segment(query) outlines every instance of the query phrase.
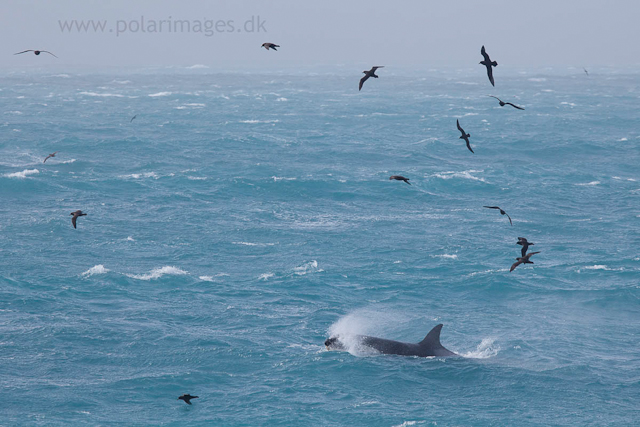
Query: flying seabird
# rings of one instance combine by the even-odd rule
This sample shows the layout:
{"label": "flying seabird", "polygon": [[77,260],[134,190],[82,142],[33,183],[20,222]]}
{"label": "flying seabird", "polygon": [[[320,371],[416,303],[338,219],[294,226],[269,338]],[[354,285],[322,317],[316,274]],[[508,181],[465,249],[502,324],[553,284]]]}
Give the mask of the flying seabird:
{"label": "flying seabird", "polygon": [[498,100],[501,107],[505,106],[506,105],[510,105],[515,108],[520,110],[524,110],[524,108],[522,107],[517,106],[509,102],[504,102],[497,97],[495,96],[489,95],[487,96],[492,97]]}
{"label": "flying seabird", "polygon": [[[497,206],[484,206],[482,207],[493,209],[497,209],[499,210],[501,215],[505,215],[507,216],[509,220],[511,225],[513,225],[510,217],[506,212],[499,207]],[[523,255],[524,257],[524,254]]]}
{"label": "flying seabird", "polygon": [[189,394],[183,394],[185,395],[181,395],[177,400],[182,400],[186,402],[187,404],[191,405],[191,404],[190,400],[198,398],[198,396],[192,396]]}
{"label": "flying seabird", "polygon": [[278,45],[273,44],[275,43],[270,43],[266,42],[268,43],[264,43],[260,46],[268,50],[271,48],[272,49],[276,51],[277,51],[276,47],[281,47]]}
{"label": "flying seabird", "polygon": [[584,68],[583,69],[584,71],[587,76],[589,76],[589,75],[588,71]]}
{"label": "flying seabird", "polygon": [[366,75],[365,76],[361,78],[359,85],[359,91],[361,90],[364,83],[367,79],[371,77],[378,78],[379,76],[375,74],[375,72],[378,68],[382,68],[385,66],[375,66],[370,70],[366,70],[362,72]]}
{"label": "flying seabird", "polygon": [[80,216],[85,216],[88,214],[82,213],[81,209],[76,211],[69,214],[73,216],[71,220],[75,230],[76,227],[77,229],[76,224],[77,218]]}
{"label": "flying seabird", "polygon": [[48,51],[42,50],[27,50],[13,54],[16,55],[21,54],[29,52],[34,52],[35,55],[40,55],[40,53],[45,52],[43,53],[48,53],[53,56],[57,58],[58,58],[57,56],[52,53]]}
{"label": "flying seabird", "polygon": [[137,114],[135,115],[131,118],[130,123],[137,117]]}
{"label": "flying seabird", "polygon": [[533,262],[529,260],[531,256],[532,256],[541,252],[537,251],[538,252],[532,252],[522,257],[520,257],[516,258],[517,262],[512,265],[510,269],[510,273],[511,272],[518,266],[523,263],[528,264],[528,263],[533,264]]}
{"label": "flying seabird", "polygon": [[54,157],[55,157],[55,155],[59,152],[57,151],[55,152],[50,154],[44,159],[43,163],[46,163],[47,159]]}
{"label": "flying seabird", "polygon": [[518,242],[515,244],[522,245],[521,254],[523,258],[525,256],[529,246],[534,245],[534,243],[528,242],[526,238],[520,237],[518,237]]}
{"label": "flying seabird", "polygon": [[484,45],[483,45],[481,49],[481,53],[484,58],[485,59],[478,64],[480,64],[485,65],[487,69],[487,73],[490,83],[491,81],[492,86],[495,86],[494,81],[492,70],[492,66],[494,67],[498,65],[495,61],[492,62],[488,54],[486,53]]}
{"label": "flying seabird", "polygon": [[459,123],[459,120],[457,120],[457,126],[458,130],[462,133],[462,136],[459,137],[459,139],[463,139],[466,141],[466,145],[469,150],[473,153],[475,153],[474,152],[470,146],[469,138],[471,135],[466,133],[462,128]]}
{"label": "flying seabird", "polygon": [[402,176],[396,175],[394,175],[389,178],[390,180],[394,180],[403,181],[408,184],[411,185],[408,181],[410,179]]}

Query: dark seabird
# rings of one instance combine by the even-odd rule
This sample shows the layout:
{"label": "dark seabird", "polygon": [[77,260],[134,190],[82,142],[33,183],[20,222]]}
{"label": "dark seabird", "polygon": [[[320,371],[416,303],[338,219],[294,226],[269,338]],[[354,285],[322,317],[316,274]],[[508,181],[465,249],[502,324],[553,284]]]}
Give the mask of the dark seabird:
{"label": "dark seabird", "polygon": [[518,237],[518,242],[515,244],[522,245],[521,254],[523,258],[525,256],[529,246],[534,245],[534,243],[530,242],[528,242],[526,238],[520,237]]}
{"label": "dark seabird", "polygon": [[462,133],[462,136],[458,137],[461,139],[464,139],[467,147],[473,154],[474,152],[470,146],[469,138],[471,135],[466,133],[461,127],[459,123],[459,120],[457,120],[457,126],[458,130]]}
{"label": "dark seabird", "polygon": [[359,85],[359,90],[361,90],[363,85],[365,81],[371,77],[378,78],[379,76],[375,74],[375,72],[378,68],[382,68],[385,66],[375,66],[370,70],[366,70],[362,72],[366,75],[365,76],[361,78]]}
{"label": "dark seabird", "polygon": [[410,179],[402,176],[396,175],[394,175],[389,178],[390,180],[394,180],[403,181],[410,185],[412,185],[408,182],[409,180]]}
{"label": "dark seabird", "polygon": [[494,67],[498,65],[495,61],[492,62],[488,54],[486,53],[484,45],[483,45],[481,49],[481,53],[484,58],[485,59],[478,64],[480,64],[484,65],[487,69],[487,73],[490,83],[491,81],[492,86],[495,86],[494,81],[492,70],[492,67]]}
{"label": "dark seabird", "polygon": [[587,76],[589,76],[589,75],[588,71],[584,68],[583,69],[584,71]]}
{"label": "dark seabird", "polygon": [[55,155],[59,152],[57,151],[55,152],[50,154],[44,159],[43,163],[46,163],[47,159],[54,157],[55,157]]}
{"label": "dark seabird", "polygon": [[517,106],[509,102],[504,102],[497,97],[495,96],[489,95],[489,97],[492,97],[498,100],[501,107],[506,106],[504,105],[509,105],[515,108],[520,110],[524,110],[524,108],[522,107]]}
{"label": "dark seabird", "polygon": [[278,45],[273,44],[275,43],[263,43],[261,46],[268,50],[271,49],[277,51],[276,47],[281,47]]}
{"label": "dark seabird", "polygon": [[135,115],[131,118],[130,123],[137,117],[137,114]]}
{"label": "dark seabird", "polygon": [[39,55],[44,52],[44,53],[48,53],[53,56],[57,58],[58,58],[57,56],[52,53],[48,51],[42,50],[27,50],[13,54],[16,55],[21,54],[29,52],[34,52],[35,55]]}
{"label": "dark seabird", "polygon": [[522,257],[520,257],[516,258],[517,262],[512,265],[510,269],[511,273],[515,268],[521,264],[525,263],[526,264],[533,264],[533,262],[529,260],[531,256],[540,253],[539,251],[537,252],[532,252]]}
{"label": "dark seabird", "polygon": [[81,216],[85,216],[88,214],[82,212],[81,210],[77,210],[77,211],[71,213],[70,215],[73,215],[72,220],[71,220],[75,230],[76,227],[77,229],[76,224],[77,218]]}
{"label": "dark seabird", "polygon": [[187,404],[191,405],[192,404],[190,401],[191,399],[195,399],[199,397],[197,396],[193,396],[189,394],[183,394],[185,395],[181,395],[177,400],[184,400]]}
{"label": "dark seabird", "polygon": [[[513,225],[510,217],[506,212],[499,207],[497,206],[484,206],[482,207],[493,209],[497,209],[499,210],[501,215],[505,215],[507,216],[509,220],[511,225]],[[524,254],[523,255],[524,257]]]}

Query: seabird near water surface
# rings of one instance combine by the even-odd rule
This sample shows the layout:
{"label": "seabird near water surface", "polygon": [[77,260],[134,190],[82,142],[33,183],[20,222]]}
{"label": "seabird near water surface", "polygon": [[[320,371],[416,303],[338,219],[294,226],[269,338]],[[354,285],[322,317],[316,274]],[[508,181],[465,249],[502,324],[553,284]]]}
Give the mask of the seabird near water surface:
{"label": "seabird near water surface", "polygon": [[55,155],[59,152],[57,151],[55,152],[50,154],[44,159],[43,163],[47,163],[45,162],[50,158],[55,157]]}
{"label": "seabird near water surface", "polygon": [[365,81],[371,77],[376,78],[380,77],[374,73],[378,68],[382,68],[385,66],[375,66],[370,69],[372,70],[366,70],[362,72],[366,75],[360,79],[359,86],[359,91],[361,90]]}
{"label": "seabird near water surface", "polygon": [[498,98],[498,97],[490,95],[487,96],[492,97],[498,100],[501,107],[506,106],[504,105],[509,105],[515,108],[520,110],[524,110],[524,108],[522,107],[517,106],[509,102],[505,102]]}
{"label": "seabird near water surface", "polygon": [[389,180],[394,180],[403,181],[408,184],[411,185],[408,181],[409,181],[409,178],[404,177],[399,175],[392,175],[394,176],[390,176]]}
{"label": "seabird near water surface", "polygon": [[483,45],[481,49],[481,53],[484,58],[485,59],[478,64],[480,64],[484,65],[487,69],[487,73],[490,83],[491,81],[492,86],[495,86],[494,81],[493,73],[492,71],[492,67],[495,67],[499,64],[495,61],[491,61],[491,60],[488,54],[486,53],[484,45]]}
{"label": "seabird near water surface", "polygon": [[[499,210],[501,215],[505,215],[507,216],[509,220],[511,225],[513,225],[510,216],[503,210],[500,207],[496,206],[483,206],[483,207],[491,209],[497,209]],[[524,254],[523,255],[524,257]]]}
{"label": "seabird near water surface", "polygon": [[190,401],[191,399],[195,399],[199,397],[197,396],[193,396],[189,394],[183,394],[185,395],[181,395],[177,400],[182,400],[186,402],[187,404],[192,405],[192,404]]}
{"label": "seabird near water surface", "polygon": [[72,215],[72,224],[74,227],[74,229],[77,228],[76,225],[77,218],[81,216],[86,216],[87,214],[82,212],[81,210],[77,210],[77,211],[71,213],[70,215]]}
{"label": "seabird near water surface", "polygon": [[518,237],[518,241],[519,242],[515,243],[522,246],[521,253],[522,257],[524,257],[529,247],[530,246],[535,244],[531,242],[528,242],[526,238],[520,237]]}
{"label": "seabird near water surface", "polygon": [[459,120],[457,120],[457,127],[460,132],[461,132],[462,136],[458,137],[461,139],[464,139],[467,147],[473,154],[474,152],[470,146],[469,138],[471,135],[466,133],[462,128],[459,123]]}
{"label": "seabird near water surface", "polygon": [[524,263],[525,264],[534,264],[532,263],[534,262],[530,261],[530,257],[541,252],[538,251],[536,252],[532,252],[522,257],[520,257],[516,258],[517,262],[512,265],[510,269],[510,273],[511,272],[518,266]]}

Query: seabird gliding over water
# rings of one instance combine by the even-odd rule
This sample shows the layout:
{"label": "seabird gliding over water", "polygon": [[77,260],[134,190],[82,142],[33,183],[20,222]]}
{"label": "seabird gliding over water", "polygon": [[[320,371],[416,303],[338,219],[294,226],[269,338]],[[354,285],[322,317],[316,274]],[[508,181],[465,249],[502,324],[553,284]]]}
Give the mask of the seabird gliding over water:
{"label": "seabird gliding over water", "polygon": [[55,155],[59,152],[57,151],[55,152],[50,154],[44,159],[43,163],[46,163],[47,159],[54,157],[55,157]]}
{"label": "seabird gliding over water", "polygon": [[267,42],[262,44],[261,47],[263,47],[268,50],[271,48],[272,49],[276,51],[277,51],[276,47],[281,47],[278,45],[273,44],[275,43],[271,43]]}
{"label": "seabird gliding over water", "polygon": [[518,237],[518,242],[515,244],[522,245],[521,254],[523,258],[525,256],[529,246],[534,245],[534,243],[530,242],[528,242],[526,238],[520,237]]}
{"label": "seabird gliding over water", "polygon": [[408,184],[411,185],[408,181],[410,179],[402,176],[396,175],[394,175],[390,177],[389,180],[394,180],[403,181]]}
{"label": "seabird gliding over water", "polygon": [[75,230],[76,227],[77,229],[76,224],[77,218],[80,216],[85,216],[88,214],[82,213],[81,209],[76,211],[69,214],[73,216],[71,220]]}
{"label": "seabird gliding over water", "polygon": [[504,105],[509,105],[515,108],[520,110],[524,110],[524,108],[522,107],[517,106],[509,102],[504,102],[496,96],[489,95],[487,96],[492,97],[498,100],[501,107],[506,106]]}
{"label": "seabird gliding over water", "polygon": [[57,56],[52,53],[48,51],[42,50],[27,50],[13,54],[16,55],[17,55],[29,52],[34,52],[35,55],[40,55],[40,53],[45,52],[43,53],[48,53],[53,56],[57,58],[58,58]]}
{"label": "seabird gliding over water", "polygon": [[137,117],[137,114],[135,115],[131,118],[130,123]]}
{"label": "seabird gliding over water", "polygon": [[191,404],[190,400],[198,398],[198,396],[192,396],[189,394],[183,394],[185,395],[181,395],[177,400],[182,400],[186,402],[187,404],[191,405]]}
{"label": "seabird gliding over water", "polygon": [[[505,215],[507,216],[509,220],[511,225],[513,225],[510,216],[503,210],[500,207],[496,206],[483,206],[483,207],[491,209],[497,209],[499,210],[501,215]],[[523,255],[524,257],[524,254]]]}
{"label": "seabird gliding over water", "polygon": [[483,45],[481,49],[481,53],[484,58],[485,59],[478,64],[480,64],[484,65],[487,69],[487,73],[490,83],[491,81],[492,86],[495,86],[494,81],[492,70],[492,66],[493,68],[499,64],[495,61],[491,61],[491,60],[488,54],[486,53],[484,45]]}
{"label": "seabird gliding over water", "polygon": [[517,262],[512,265],[510,269],[511,273],[515,268],[521,264],[525,263],[526,264],[533,264],[533,262],[529,260],[531,256],[532,256],[541,252],[537,251],[538,252],[532,252],[522,257],[520,257],[516,258]]}
{"label": "seabird gliding over water", "polygon": [[361,78],[359,85],[359,91],[361,90],[363,85],[365,81],[371,77],[378,78],[379,76],[375,74],[375,72],[378,68],[382,68],[385,66],[375,66],[370,70],[366,70],[362,72],[366,75],[365,76]]}
{"label": "seabird gliding over water", "polygon": [[469,150],[473,153],[475,153],[474,152],[470,146],[469,138],[471,135],[466,133],[461,127],[459,123],[459,120],[457,120],[457,127],[458,129],[462,134],[463,135],[458,138],[463,139],[466,141],[466,145]]}

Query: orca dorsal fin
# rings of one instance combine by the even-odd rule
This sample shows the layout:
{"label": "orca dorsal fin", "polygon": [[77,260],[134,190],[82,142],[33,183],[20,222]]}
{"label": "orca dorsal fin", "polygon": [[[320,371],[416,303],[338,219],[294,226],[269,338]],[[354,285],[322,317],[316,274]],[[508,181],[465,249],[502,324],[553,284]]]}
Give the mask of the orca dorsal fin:
{"label": "orca dorsal fin", "polygon": [[440,335],[443,324],[439,324],[433,328],[419,344],[421,346],[426,346],[430,348],[444,348],[440,342]]}

